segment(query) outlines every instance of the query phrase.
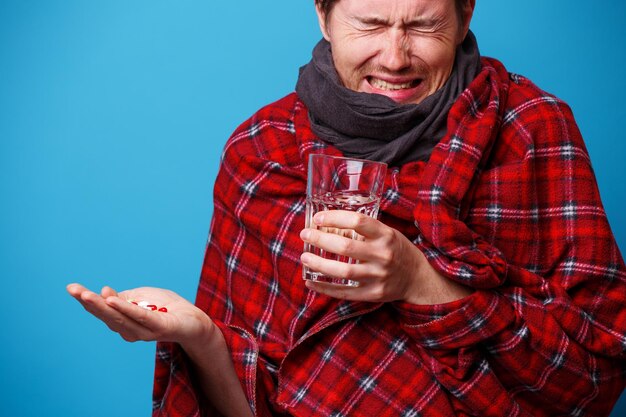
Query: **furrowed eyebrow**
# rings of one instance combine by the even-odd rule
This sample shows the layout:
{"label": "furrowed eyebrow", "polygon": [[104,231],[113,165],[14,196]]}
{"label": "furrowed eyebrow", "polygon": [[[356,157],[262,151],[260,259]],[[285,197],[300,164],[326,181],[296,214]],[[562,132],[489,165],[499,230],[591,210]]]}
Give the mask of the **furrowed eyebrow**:
{"label": "furrowed eyebrow", "polygon": [[406,21],[405,26],[410,27],[430,27],[434,26],[439,22],[435,19],[429,18],[419,18],[407,22]]}

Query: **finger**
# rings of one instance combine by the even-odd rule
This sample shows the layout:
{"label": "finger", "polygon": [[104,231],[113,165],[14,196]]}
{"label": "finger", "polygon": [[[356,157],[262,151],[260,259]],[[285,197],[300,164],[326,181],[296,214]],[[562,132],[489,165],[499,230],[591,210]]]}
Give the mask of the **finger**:
{"label": "finger", "polygon": [[101,291],[101,296],[106,299],[107,298],[113,296],[118,296],[118,293],[112,288],[108,286],[104,286]]}
{"label": "finger", "polygon": [[372,264],[353,263],[349,263],[330,259],[326,259],[308,252],[301,254],[301,263],[312,270],[328,276],[356,281],[360,283],[368,282],[373,280],[378,276],[376,268]]}
{"label": "finger", "polygon": [[305,229],[299,234],[303,241],[323,250],[333,253],[359,259],[365,258],[368,252],[368,244],[360,240],[352,237],[357,234],[351,230],[348,237],[337,233],[337,229],[333,229],[329,230]]}
{"label": "finger", "polygon": [[343,300],[375,302],[381,302],[381,295],[373,292],[371,286],[366,283],[361,283],[356,287],[335,284],[316,281],[306,281],[305,285],[311,290],[330,297]]}
{"label": "finger", "polygon": [[[124,339],[129,341],[144,340],[151,340],[150,334],[151,332],[139,323],[108,305],[103,297],[97,294],[87,290],[82,293],[79,301],[87,311],[102,321],[113,331],[119,333]],[[142,310],[141,308],[127,303],[132,307]]]}
{"label": "finger", "polygon": [[382,228],[386,227],[376,219],[361,213],[357,212],[342,210],[330,210],[317,213],[313,218],[313,222],[319,227],[331,227],[343,229],[350,229],[367,238],[374,238],[380,235]]}
{"label": "finger", "polygon": [[173,341],[175,336],[168,328],[176,330],[179,326],[171,325],[172,316],[164,315],[162,310],[156,311],[140,307],[121,298],[117,297],[110,297],[105,300],[108,305],[118,311],[124,316],[137,323],[143,331],[138,333],[141,340]]}
{"label": "finger", "polygon": [[70,284],[66,287],[69,294],[78,301],[79,301],[84,308],[89,312],[99,318],[103,306],[102,302],[103,298],[99,295],[89,290],[85,287],[79,284]]}
{"label": "finger", "polygon": [[80,284],[76,283],[71,283],[66,286],[66,289],[69,294],[73,297],[78,299],[83,291],[87,290],[85,287]]}

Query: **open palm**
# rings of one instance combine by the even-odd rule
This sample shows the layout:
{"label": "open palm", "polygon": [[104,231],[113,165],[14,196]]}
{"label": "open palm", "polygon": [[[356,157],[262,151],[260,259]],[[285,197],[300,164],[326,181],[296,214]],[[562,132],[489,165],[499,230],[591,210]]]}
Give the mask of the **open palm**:
{"label": "open palm", "polygon": [[[127,341],[168,341],[184,343],[202,335],[210,329],[213,324],[207,315],[187,300],[170,290],[148,287],[144,287],[123,291],[119,293],[109,287],[104,287],[100,294],[91,291],[79,284],[71,284],[67,286],[67,291],[82,304],[85,309],[102,321],[112,330],[118,333]],[[143,308],[131,302],[145,303],[167,309],[167,312]]]}

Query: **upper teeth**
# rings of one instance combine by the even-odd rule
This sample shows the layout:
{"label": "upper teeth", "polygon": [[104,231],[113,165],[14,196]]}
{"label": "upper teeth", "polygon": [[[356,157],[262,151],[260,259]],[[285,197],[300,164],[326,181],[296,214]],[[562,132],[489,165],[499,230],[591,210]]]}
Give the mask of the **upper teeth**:
{"label": "upper teeth", "polygon": [[375,78],[371,78],[370,84],[376,88],[386,90],[397,90],[410,88],[414,83],[411,81],[404,83],[397,84],[388,82],[380,79]]}

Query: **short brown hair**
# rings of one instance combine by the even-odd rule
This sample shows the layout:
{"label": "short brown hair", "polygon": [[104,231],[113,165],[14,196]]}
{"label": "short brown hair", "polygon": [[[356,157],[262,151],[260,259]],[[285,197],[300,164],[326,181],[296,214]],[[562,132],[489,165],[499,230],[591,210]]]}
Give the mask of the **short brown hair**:
{"label": "short brown hair", "polygon": [[[320,9],[323,13],[324,16],[328,17],[334,6],[339,0],[315,0],[315,3]],[[461,19],[463,15],[463,8],[468,0],[455,0],[456,10],[459,19]]]}
{"label": "short brown hair", "polygon": [[315,3],[320,9],[323,12],[324,16],[328,16],[333,7],[337,2],[339,0],[315,0]]}

